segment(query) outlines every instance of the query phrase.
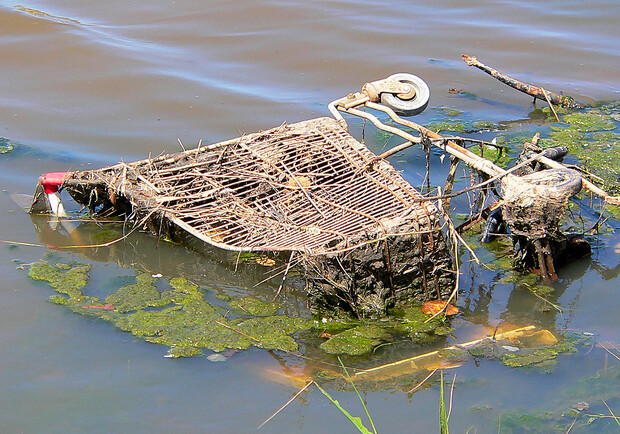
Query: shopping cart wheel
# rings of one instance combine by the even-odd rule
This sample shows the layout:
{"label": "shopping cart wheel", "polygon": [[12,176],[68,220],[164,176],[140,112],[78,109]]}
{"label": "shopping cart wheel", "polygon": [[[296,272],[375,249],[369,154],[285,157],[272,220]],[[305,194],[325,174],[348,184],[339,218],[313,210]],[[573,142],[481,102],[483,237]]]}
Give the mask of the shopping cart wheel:
{"label": "shopping cart wheel", "polygon": [[381,93],[381,103],[395,111],[399,116],[414,116],[424,111],[427,106],[430,99],[430,90],[427,84],[420,78],[414,75],[406,73],[398,73],[390,76],[389,79],[393,79],[412,86],[416,93],[409,99],[403,99],[395,94],[385,93]]}

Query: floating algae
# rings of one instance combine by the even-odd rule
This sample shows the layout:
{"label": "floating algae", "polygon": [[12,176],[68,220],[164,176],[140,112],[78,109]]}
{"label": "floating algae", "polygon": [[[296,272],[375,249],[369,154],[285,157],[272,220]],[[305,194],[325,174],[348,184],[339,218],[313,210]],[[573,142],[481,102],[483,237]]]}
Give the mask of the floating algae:
{"label": "floating algae", "polygon": [[346,354],[354,356],[366,354],[370,352],[373,348],[392,337],[384,328],[374,325],[361,325],[334,335],[328,340],[320,345],[321,349],[330,354]]}
{"label": "floating algae", "polygon": [[122,230],[116,230],[111,229],[107,230],[102,230],[98,231],[94,234],[91,237],[92,242],[98,244],[104,244],[122,237],[123,235]]}
{"label": "floating algae", "polygon": [[[311,328],[312,321],[274,315],[258,318],[238,318],[231,321],[222,315],[204,299],[204,294],[198,286],[183,278],[175,278],[168,280],[172,289],[161,292],[153,285],[155,279],[146,274],[137,274],[135,283],[122,287],[106,298],[105,303],[98,298],[85,295],[82,291],[87,284],[90,265],[74,264],[51,264],[44,262],[37,262],[30,267],[29,276],[36,280],[46,281],[58,293],[49,298],[51,302],[67,306],[79,314],[98,318],[111,322],[121,329],[149,342],[166,345],[170,348],[166,357],[186,357],[201,354],[204,348],[219,352],[228,349],[246,349],[253,345],[261,348],[294,351],[299,347],[290,335],[298,331]],[[263,305],[263,313],[273,312],[276,307],[266,303],[271,311],[266,311]],[[245,300],[246,305],[261,306],[257,302],[249,303]]]}
{"label": "floating algae", "polygon": [[438,111],[446,116],[451,117],[456,117],[460,116],[464,114],[464,111],[462,110],[450,107],[440,107]]}
{"label": "floating algae", "polygon": [[404,334],[412,338],[414,341],[419,343],[432,341],[438,336],[446,335],[450,333],[452,329],[443,315],[436,316],[435,318],[430,319],[432,316],[423,313],[420,306],[415,306],[402,309],[395,309],[391,311],[394,316],[401,320],[394,328],[397,333]]}
{"label": "floating algae", "polygon": [[92,297],[85,296],[81,290],[87,285],[89,277],[88,273],[91,267],[90,265],[81,265],[69,266],[66,264],[59,264],[53,266],[45,262],[39,262],[32,264],[28,275],[35,280],[47,281],[54,290],[61,294],[67,295],[68,303],[81,303],[92,299]]}
{"label": "floating algae", "polygon": [[[112,323],[122,330],[149,342],[169,346],[167,357],[188,357],[201,354],[203,349],[219,352],[229,349],[246,349],[251,346],[293,352],[300,348],[295,336],[297,332],[305,331],[311,335],[324,333],[331,338],[320,345],[321,350],[330,354],[345,354],[355,356],[367,354],[379,345],[401,339],[405,336],[415,342],[428,342],[451,331],[444,317],[438,317],[426,322],[431,317],[422,313],[419,306],[393,310],[388,321],[364,322],[349,318],[325,319],[319,322],[308,318],[294,318],[276,314],[280,309],[279,304],[264,302],[254,297],[220,298],[226,306],[213,306],[205,300],[205,293],[196,285],[183,278],[172,278],[168,282],[171,289],[160,291],[154,283],[163,281],[145,273],[137,273],[134,281],[119,288],[103,300],[83,293],[89,278],[90,265],[74,264],[51,264],[43,261],[31,265],[29,276],[34,279],[48,282],[57,293],[49,298],[49,302],[66,306],[80,315],[101,319]],[[235,317],[229,319],[219,312],[232,312]]]}
{"label": "floating algae", "polygon": [[[568,123],[570,129],[577,131],[588,133],[589,132],[616,130],[616,126],[611,117],[602,113],[600,113],[595,109],[586,112],[576,112],[568,114],[563,117],[564,122]],[[552,125],[551,130],[560,130],[563,128],[553,127]]]}
{"label": "floating algae", "polygon": [[[501,433],[553,432],[618,432],[618,425],[616,420],[609,416],[609,408],[603,403],[617,399],[620,382],[620,373],[617,367],[613,367],[599,372],[593,377],[589,377],[578,380],[575,386],[562,388],[554,394],[553,399],[544,402],[545,407],[530,409],[520,407],[499,412],[492,408],[483,405],[470,408],[472,412],[480,412],[482,418],[487,419],[488,423],[496,423],[500,419]],[[479,406],[486,411],[478,411]]]}
{"label": "floating algae", "polygon": [[475,357],[480,357],[492,360],[500,360],[504,365],[516,368],[531,367],[550,372],[555,366],[555,359],[562,354],[572,354],[577,352],[577,346],[587,341],[587,337],[570,334],[558,340],[553,334],[545,330],[532,333],[527,333],[515,340],[502,343],[500,342],[490,341],[485,344],[469,349],[469,353]]}
{"label": "floating algae", "polygon": [[484,131],[496,131],[500,126],[490,121],[485,121],[474,118],[469,114],[457,109],[444,107],[436,109],[437,117],[425,126],[430,130],[444,133],[448,132],[455,133],[478,133]]}
{"label": "floating algae", "polygon": [[577,158],[586,169],[603,180],[603,188],[608,190],[611,195],[620,193],[619,173],[620,163],[620,102],[615,102],[595,108],[590,108],[583,111],[569,113],[561,117],[565,123],[552,125],[548,138],[541,141],[542,146],[568,146],[571,155]]}
{"label": "floating algae", "polygon": [[5,154],[13,150],[14,149],[14,145],[10,143],[8,139],[6,138],[0,137],[0,154]]}
{"label": "floating algae", "polygon": [[504,353],[501,359],[503,364],[512,367],[520,367],[533,366],[543,368],[549,368],[553,367],[553,363],[549,363],[556,359],[559,354],[572,354],[576,352],[576,340],[569,338],[565,338],[554,345],[544,348],[539,348],[529,351],[524,351],[522,350],[516,353]]}
{"label": "floating algae", "polygon": [[264,302],[256,298],[252,297],[244,297],[232,300],[229,304],[234,309],[239,309],[249,314],[256,316],[270,316],[276,314],[279,309],[279,305],[276,303],[272,303]]}
{"label": "floating algae", "polygon": [[245,320],[238,319],[231,322],[232,326],[237,330],[245,334],[249,335],[258,340],[251,343],[258,347],[268,349],[278,349],[291,352],[299,350],[298,344],[290,335],[298,331],[310,328],[313,323],[309,320],[298,318],[293,318],[280,315],[258,318],[252,318]]}
{"label": "floating algae", "polygon": [[122,287],[115,293],[106,298],[106,303],[113,305],[119,313],[125,313],[149,307],[161,307],[170,303],[170,300],[161,297],[160,293],[154,285],[155,279],[150,274],[141,273],[136,278],[137,283]]}
{"label": "floating algae", "polygon": [[[430,319],[432,315],[427,315],[422,312],[420,306],[390,309],[391,320],[378,323],[367,322],[362,325],[352,323],[344,330],[332,335],[329,339],[321,344],[320,348],[329,354],[344,354],[354,356],[368,354],[376,347],[386,342],[393,342],[397,336],[405,336],[418,344],[433,341],[444,335],[450,333],[451,329],[444,316],[440,316]],[[340,323],[343,328],[347,323]],[[332,330],[337,330],[332,325]]]}

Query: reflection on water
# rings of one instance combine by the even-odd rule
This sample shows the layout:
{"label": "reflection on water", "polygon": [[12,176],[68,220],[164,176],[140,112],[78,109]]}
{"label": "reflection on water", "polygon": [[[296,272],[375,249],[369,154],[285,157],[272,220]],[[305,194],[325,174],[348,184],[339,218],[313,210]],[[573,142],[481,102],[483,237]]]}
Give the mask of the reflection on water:
{"label": "reflection on water", "polygon": [[[2,186],[0,239],[46,244],[56,259],[93,262],[92,283],[108,288],[136,270],[190,278],[198,284],[270,299],[279,285],[278,277],[255,286],[267,277],[260,266],[235,267],[236,258],[190,245],[175,245],[135,232],[122,242],[94,249],[54,251],[54,246],[103,242],[128,232],[119,224],[84,223],[73,229],[36,217],[28,218],[5,193],[30,193],[39,174],[50,171],[86,168],[178,150],[177,138],[190,147],[201,139],[212,142],[290,122],[327,115],[325,103],[359,88],[362,83],[405,70],[421,76],[431,85],[433,107],[457,107],[473,118],[536,130],[540,121],[532,112],[531,98],[510,90],[458,60],[464,51],[513,76],[588,102],[618,100],[620,64],[619,4],[615,1],[475,1],[464,4],[450,0],[432,3],[393,1],[241,2],[156,1],[140,4],[61,1],[20,3],[0,2],[0,136],[9,136],[16,149],[0,156]],[[2,427],[9,432],[137,431],[246,432],[260,424],[299,389],[260,377],[262,369],[305,376],[313,364],[306,359],[258,350],[237,353],[225,363],[213,363],[203,358],[173,361],[163,359],[164,349],[134,340],[104,324],[86,319],[45,301],[50,290],[26,279],[12,261],[35,262],[45,254],[41,248],[3,245],[0,263],[0,341],[2,345]],[[532,295],[529,280],[464,263],[460,307],[464,314],[454,322],[455,332],[438,346],[471,340],[500,325],[533,325],[554,331],[567,328],[594,333],[597,340],[620,342],[617,292],[619,268],[617,223],[607,221],[615,230],[599,237],[592,256],[563,269],[551,293]],[[560,356],[552,375],[506,368],[497,362],[470,359],[458,368],[450,424],[454,431],[496,432],[501,417],[502,432],[524,430],[515,424],[521,407],[532,416],[549,410],[565,432],[573,419],[563,411],[580,401],[587,401],[593,414],[609,414],[601,398],[618,414],[620,407],[617,352],[611,347],[580,348],[578,356]],[[403,387],[364,393],[376,426],[383,432],[437,432],[438,387],[432,378],[409,397],[389,390],[410,390],[422,377]],[[262,429],[269,432],[350,431],[348,423],[315,389],[304,394]],[[378,348],[376,356],[358,363],[369,367],[432,350],[405,343]],[[394,160],[406,179],[419,184],[418,174],[424,172],[424,157],[413,149]],[[307,315],[303,288],[289,287],[279,300],[288,314]],[[364,413],[352,392],[334,390],[335,397],[355,415]],[[604,432],[617,428],[610,419],[597,419],[583,431]],[[464,89],[474,97],[450,95],[448,88]],[[428,124],[438,112],[430,110],[417,119]],[[369,146],[378,149],[384,143],[367,138]],[[491,251],[489,262],[502,259]]]}
{"label": "reflection on water", "polygon": [[[219,293],[226,294],[231,293],[239,296],[250,293],[270,300],[280,285],[283,269],[281,265],[270,267],[260,265],[254,257],[249,259],[234,252],[228,252],[210,247],[199,241],[188,237],[180,245],[138,232],[121,222],[113,223],[98,221],[71,220],[58,222],[54,217],[39,215],[30,215],[40,242],[58,252],[70,251],[84,260],[100,263],[116,264],[123,268],[151,274],[160,274],[168,278],[177,277],[184,277],[199,285],[214,289]],[[285,315],[308,317],[309,313],[301,279],[291,275],[284,292],[278,300]]]}

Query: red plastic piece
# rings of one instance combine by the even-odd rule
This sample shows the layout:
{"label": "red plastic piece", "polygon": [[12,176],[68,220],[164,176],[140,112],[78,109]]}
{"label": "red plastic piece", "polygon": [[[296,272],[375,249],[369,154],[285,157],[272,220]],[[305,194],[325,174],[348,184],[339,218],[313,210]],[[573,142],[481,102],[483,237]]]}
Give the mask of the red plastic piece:
{"label": "red plastic piece", "polygon": [[63,183],[68,176],[70,172],[50,172],[43,175],[39,178],[39,182],[41,183],[44,188],[45,193],[48,194],[56,192]]}

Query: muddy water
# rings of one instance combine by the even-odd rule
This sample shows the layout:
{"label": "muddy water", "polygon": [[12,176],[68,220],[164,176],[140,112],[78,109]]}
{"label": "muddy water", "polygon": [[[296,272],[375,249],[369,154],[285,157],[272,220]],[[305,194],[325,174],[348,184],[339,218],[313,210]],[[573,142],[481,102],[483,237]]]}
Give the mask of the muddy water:
{"label": "muddy water", "polygon": [[[91,167],[179,150],[178,138],[189,148],[201,140],[212,142],[288,122],[327,115],[326,104],[367,82],[403,70],[423,76],[432,90],[432,107],[458,107],[477,119],[512,121],[527,119],[532,107],[530,98],[508,89],[460,61],[461,53],[474,55],[497,68],[556,92],[563,91],[586,103],[619,99],[620,51],[620,5],[615,1],[438,1],[434,2],[376,1],[210,1],[91,2],[69,1],[0,2],[0,134],[18,145],[15,150],[1,157],[0,238],[25,242],[54,242],[52,229],[35,223],[9,198],[11,193],[30,193],[39,174],[49,171]],[[46,302],[50,289],[27,280],[11,260],[33,262],[45,255],[45,248],[0,245],[1,420],[4,432],[160,432],[250,432],[290,398],[296,389],[258,374],[263,367],[276,369],[283,361],[260,349],[238,353],[226,363],[212,363],[204,358],[168,360],[162,347],[140,342],[104,323],[89,320]],[[557,412],[575,402],[591,398],[592,413],[608,413],[600,399],[620,413],[618,361],[597,347],[587,354],[562,358],[552,375],[511,369],[494,362],[468,362],[448,375],[458,374],[450,425],[455,432],[497,432],[498,422],[508,432],[513,412]],[[591,258],[563,271],[553,300],[562,311],[541,312],[538,301],[519,285],[501,282],[487,270],[465,266],[461,306],[467,312],[451,339],[464,340],[477,334],[481,327],[506,321],[519,325],[535,324],[591,332],[600,340],[620,342],[618,275],[618,233],[601,238]],[[266,295],[276,290],[269,284],[253,288],[253,279],[218,266],[211,258],[180,246],[155,244],[149,236],[137,234],[124,244],[96,254],[55,254],[60,259],[95,263],[92,281],[103,286],[118,276],[131,275],[134,269],[188,277],[208,287]],[[390,389],[368,392],[365,396],[378,429],[383,432],[435,432],[438,425],[438,389],[437,385],[412,395]],[[262,429],[268,432],[349,432],[353,427],[315,390],[293,404]],[[422,159],[412,150],[399,165],[408,179],[423,171]],[[289,313],[305,312],[303,297],[292,293],[284,300]],[[363,412],[354,394],[333,392],[355,415]],[[588,393],[587,378],[609,373],[599,395]],[[448,88],[464,89],[479,97],[469,99],[450,95]],[[420,116],[420,122],[431,121],[431,111]],[[613,425],[600,425],[592,429],[613,430]]]}

